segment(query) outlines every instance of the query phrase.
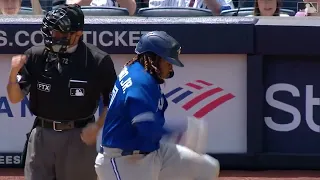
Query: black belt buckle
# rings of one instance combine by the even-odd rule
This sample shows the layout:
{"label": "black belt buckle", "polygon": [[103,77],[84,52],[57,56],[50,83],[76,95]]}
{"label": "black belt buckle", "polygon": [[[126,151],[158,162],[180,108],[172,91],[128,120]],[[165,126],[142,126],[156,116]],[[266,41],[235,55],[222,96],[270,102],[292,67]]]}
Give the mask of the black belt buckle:
{"label": "black belt buckle", "polygon": [[[55,121],[51,122],[53,123],[53,130],[57,132],[61,132],[61,131],[73,129],[74,127],[75,126],[73,121],[68,122],[64,122]],[[61,128],[58,127],[60,126]]]}

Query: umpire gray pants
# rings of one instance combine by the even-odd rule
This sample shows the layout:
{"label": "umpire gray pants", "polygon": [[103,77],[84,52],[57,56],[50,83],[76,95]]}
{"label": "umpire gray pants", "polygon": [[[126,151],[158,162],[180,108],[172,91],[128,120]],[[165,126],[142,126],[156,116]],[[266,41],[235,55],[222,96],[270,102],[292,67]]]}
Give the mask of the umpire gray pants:
{"label": "umpire gray pants", "polygon": [[82,141],[80,135],[82,129],[74,129],[66,131],[57,132],[52,129],[48,129],[40,127],[35,127],[32,131],[29,138],[28,143],[24,174],[26,180],[96,180],[97,176],[94,168],[95,160],[97,153],[95,145],[89,146]]}

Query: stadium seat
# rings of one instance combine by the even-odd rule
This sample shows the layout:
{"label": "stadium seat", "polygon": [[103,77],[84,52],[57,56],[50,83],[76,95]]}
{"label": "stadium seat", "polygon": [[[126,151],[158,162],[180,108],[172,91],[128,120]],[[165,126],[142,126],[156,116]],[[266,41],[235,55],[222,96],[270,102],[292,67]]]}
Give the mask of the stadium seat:
{"label": "stadium seat", "polygon": [[[32,8],[28,7],[21,7],[19,13],[17,14],[24,15],[33,15],[33,11]],[[43,10],[43,14],[47,13],[45,12],[47,11]]]}
{"label": "stadium seat", "polygon": [[211,11],[206,9],[188,8],[169,7],[161,7],[159,8],[142,8],[138,10],[137,16],[150,17],[190,17],[209,16],[213,16],[212,12]]}
{"label": "stadium seat", "polygon": [[[244,16],[253,15],[254,9],[254,7],[246,7],[244,8],[240,8],[239,13],[238,11],[238,16]],[[234,16],[235,13],[237,13],[238,9],[232,9],[228,10],[225,10],[220,13],[221,16]],[[295,15],[295,11],[287,9],[280,9],[280,13],[283,14],[288,14],[289,16],[293,16]]]}
{"label": "stadium seat", "polygon": [[81,8],[85,16],[129,16],[129,13],[127,9],[126,8],[110,7],[92,6],[81,6]]}

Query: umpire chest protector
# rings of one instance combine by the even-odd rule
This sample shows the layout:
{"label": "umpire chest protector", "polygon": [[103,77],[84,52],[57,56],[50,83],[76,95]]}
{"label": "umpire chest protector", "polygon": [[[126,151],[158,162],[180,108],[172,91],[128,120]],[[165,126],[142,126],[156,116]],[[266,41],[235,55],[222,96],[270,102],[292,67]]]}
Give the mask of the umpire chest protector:
{"label": "umpire chest protector", "polygon": [[[32,48],[32,83],[30,91],[30,108],[35,115],[38,116],[54,120],[74,120],[88,117],[93,115],[97,109],[101,91],[99,82],[98,65],[98,60],[104,58],[103,54],[96,53],[91,46],[87,46],[84,42],[80,42],[75,52],[68,54],[61,55],[58,59],[44,51],[44,47],[36,47]],[[60,66],[61,70],[60,73],[57,66]]]}

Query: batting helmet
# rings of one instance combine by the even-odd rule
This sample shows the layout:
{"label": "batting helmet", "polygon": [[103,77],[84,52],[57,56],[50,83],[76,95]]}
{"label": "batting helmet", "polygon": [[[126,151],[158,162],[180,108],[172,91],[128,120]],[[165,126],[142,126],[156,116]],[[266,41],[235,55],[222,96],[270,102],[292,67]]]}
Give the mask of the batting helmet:
{"label": "batting helmet", "polygon": [[165,60],[172,64],[180,67],[184,67],[183,63],[179,60],[179,56],[181,49],[181,47],[179,43],[172,37],[165,32],[163,31],[152,31],[142,36],[136,46],[135,50],[136,54],[140,54],[148,52],[152,52],[159,56]]}

